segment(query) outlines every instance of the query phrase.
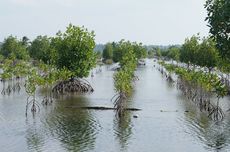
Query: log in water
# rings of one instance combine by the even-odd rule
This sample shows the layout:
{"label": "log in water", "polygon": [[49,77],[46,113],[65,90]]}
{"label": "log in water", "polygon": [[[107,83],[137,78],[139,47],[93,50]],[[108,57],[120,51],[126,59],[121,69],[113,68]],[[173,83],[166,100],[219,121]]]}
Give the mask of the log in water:
{"label": "log in water", "polygon": [[[97,110],[117,110],[115,108],[111,107],[97,106],[85,107],[71,106],[67,106],[69,107],[64,107],[66,108],[81,109]],[[125,108],[125,110],[130,111],[139,111],[142,109],[134,108]]]}

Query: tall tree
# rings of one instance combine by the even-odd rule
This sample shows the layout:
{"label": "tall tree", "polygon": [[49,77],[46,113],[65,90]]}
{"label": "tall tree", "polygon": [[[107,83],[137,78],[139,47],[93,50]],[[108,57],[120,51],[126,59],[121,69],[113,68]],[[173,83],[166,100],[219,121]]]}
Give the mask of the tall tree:
{"label": "tall tree", "polygon": [[203,66],[203,67],[205,66],[209,68],[209,71],[218,65],[219,57],[218,50],[216,48],[216,44],[213,40],[212,38],[204,38],[202,41],[201,45],[200,43],[199,51],[197,53],[197,65]]}
{"label": "tall tree", "polygon": [[113,47],[111,43],[107,43],[105,46],[105,48],[103,50],[103,54],[102,54],[104,59],[112,59],[113,57]]}
{"label": "tall tree", "polygon": [[34,39],[31,43],[31,45],[29,49],[29,53],[31,57],[37,60],[41,60],[45,63],[49,63],[53,62],[53,58],[55,53],[56,53],[54,48],[51,44],[51,39],[46,36],[37,36],[36,39]]}
{"label": "tall tree", "polygon": [[208,21],[210,29],[210,32],[217,43],[216,43],[218,50],[219,48],[220,54],[221,56],[226,59],[230,62],[230,1],[228,0],[206,0],[205,8],[207,9],[208,15],[206,19]]}
{"label": "tall tree", "polygon": [[57,51],[57,55],[56,64],[59,69],[67,68],[67,69],[73,73],[72,77],[76,77],[81,78],[86,77],[88,76],[91,69],[95,66],[96,62],[96,56],[94,52],[95,43],[94,39],[95,35],[93,31],[89,32],[86,28],[82,27],[75,26],[71,24],[69,24],[69,25],[64,33],[58,32],[56,36],[53,40],[53,42]]}
{"label": "tall tree", "polygon": [[139,43],[135,42],[133,43],[132,43],[135,55],[137,58],[137,59],[146,58],[147,56],[147,49],[141,44],[143,43]]}
{"label": "tall tree", "polygon": [[170,51],[168,53],[168,57],[176,61],[179,61],[180,53],[180,48],[176,47],[177,46],[174,46],[170,47],[168,51]]}
{"label": "tall tree", "polygon": [[23,46],[24,45],[26,47],[30,46],[29,45],[29,38],[25,36],[24,35],[21,41]]}
{"label": "tall tree", "polygon": [[199,37],[194,35],[195,36],[193,36],[189,39],[190,38],[185,39],[185,41],[183,45],[182,46],[180,56],[180,61],[188,64],[196,64],[197,60],[197,52],[199,49]]}

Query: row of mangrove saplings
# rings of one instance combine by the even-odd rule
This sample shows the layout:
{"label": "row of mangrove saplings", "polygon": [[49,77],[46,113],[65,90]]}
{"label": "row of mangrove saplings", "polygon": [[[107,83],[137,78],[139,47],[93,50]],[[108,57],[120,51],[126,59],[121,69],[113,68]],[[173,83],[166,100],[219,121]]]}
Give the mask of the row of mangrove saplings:
{"label": "row of mangrove saplings", "polygon": [[[158,63],[162,66],[157,69],[162,73],[162,74],[166,76],[167,80],[171,82],[174,82],[172,75],[173,73],[177,75],[176,84],[177,89],[179,89],[187,98],[198,106],[201,112],[204,112],[208,114],[208,115],[211,119],[216,121],[221,120],[224,118],[224,113],[219,104],[220,99],[227,95],[227,88],[224,82],[219,78],[217,74],[206,72],[199,70],[191,69],[180,67],[176,65],[170,64],[168,64],[163,61],[162,61]],[[214,98],[217,101],[213,101]]]}
{"label": "row of mangrove saplings", "polygon": [[121,67],[118,71],[114,73],[114,85],[116,93],[112,98],[111,100],[112,100],[114,104],[114,108],[116,109],[116,114],[118,117],[122,117],[125,113],[126,105],[127,107],[127,102],[132,93],[133,87],[133,81],[137,80],[138,79],[134,74],[137,64],[137,59],[135,55],[134,51],[131,46],[130,48],[130,44],[129,42],[125,42],[119,47],[122,47],[124,51],[125,50],[123,55],[120,61],[120,65]]}

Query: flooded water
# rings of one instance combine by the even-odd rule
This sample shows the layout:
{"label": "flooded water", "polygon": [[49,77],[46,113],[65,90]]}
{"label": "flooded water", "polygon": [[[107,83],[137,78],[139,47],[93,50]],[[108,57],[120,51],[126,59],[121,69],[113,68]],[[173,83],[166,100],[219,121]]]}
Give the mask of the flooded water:
{"label": "flooded water", "polygon": [[[207,118],[205,114],[200,113],[198,109],[191,103],[184,98],[180,92],[176,90],[176,87],[168,83],[154,67],[153,69],[154,61],[147,60],[147,66],[137,68],[136,74],[140,80],[135,83],[135,89],[132,97],[128,103],[128,107],[143,109],[140,111],[128,112],[124,118],[120,119],[116,119],[114,111],[108,110],[86,110],[73,108],[77,106],[100,106],[113,107],[113,103],[110,100],[115,93],[113,86],[113,71],[110,71],[108,67],[103,67],[102,72],[95,74],[93,78],[88,78],[95,90],[92,94],[84,95],[76,95],[61,97],[52,104],[46,107],[41,106],[41,111],[34,116],[29,112],[29,116],[25,118],[26,93],[22,91],[11,96],[0,96],[0,152],[32,152],[36,151],[43,152],[53,152],[72,151],[80,152],[84,151],[101,152],[178,152],[211,152],[230,151],[230,118],[227,112],[223,122],[216,123]],[[229,99],[227,98],[222,101],[226,111],[230,107],[228,103]],[[40,102],[43,94],[39,92],[37,98]],[[133,115],[138,115],[138,118],[134,118]]]}

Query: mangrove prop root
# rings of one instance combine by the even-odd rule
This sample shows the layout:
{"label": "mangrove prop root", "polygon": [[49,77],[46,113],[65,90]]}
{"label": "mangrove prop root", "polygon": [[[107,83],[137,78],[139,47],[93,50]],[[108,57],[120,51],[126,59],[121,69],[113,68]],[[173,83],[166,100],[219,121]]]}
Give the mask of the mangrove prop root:
{"label": "mangrove prop root", "polygon": [[[224,112],[222,110],[219,106],[219,98],[217,104],[217,105],[212,104],[210,100],[212,96],[212,92],[206,90],[202,88],[202,85],[196,84],[195,84],[191,81],[189,81],[182,78],[184,77],[178,76],[176,83],[176,88],[181,91],[184,96],[189,100],[193,102],[194,104],[198,106],[200,111],[203,112],[207,112],[208,116],[209,117],[213,120],[216,121],[223,120],[224,116]],[[167,74],[167,70],[163,67],[159,67],[158,69],[162,75],[162,76],[166,76],[166,80],[170,82],[174,82],[170,74]]]}
{"label": "mangrove prop root", "polygon": [[45,105],[49,105],[53,103],[53,99],[51,95],[49,96],[50,95],[46,96],[45,96],[42,101],[42,104]]}
{"label": "mangrove prop root", "polygon": [[139,81],[139,77],[134,75],[133,77],[133,81]]}
{"label": "mangrove prop root", "polygon": [[9,95],[11,94],[13,90],[11,85],[8,85],[6,89],[6,94]]}
{"label": "mangrove prop root", "polygon": [[7,95],[5,94],[10,95],[11,95],[11,94],[16,92],[20,92],[21,88],[20,83],[18,82],[11,84],[8,83],[6,88],[5,83],[4,81],[3,83],[3,88],[1,92],[2,95]]}
{"label": "mangrove prop root", "polygon": [[215,121],[223,120],[224,116],[224,112],[223,111],[219,106],[219,100],[218,98],[217,105],[212,104],[210,100],[211,96],[211,94],[210,93],[203,90],[202,89],[202,88],[198,86],[194,86],[194,85],[186,81],[179,77],[178,76],[177,85],[177,89],[181,91],[183,95],[184,95],[188,98],[186,99],[193,101],[194,104],[198,106],[201,112],[206,112],[208,113],[208,117]]}
{"label": "mangrove prop root", "polygon": [[114,105],[114,107],[116,111],[116,116],[120,118],[121,117],[124,115],[125,107],[126,107],[127,95],[126,97],[125,93],[121,93],[123,92],[119,93],[112,98]]}
{"label": "mangrove prop root", "polygon": [[73,92],[80,93],[85,93],[90,92],[90,93],[94,91],[94,90],[87,80],[83,79],[68,79],[70,80],[62,81],[55,86],[52,90],[52,92],[54,92],[58,94],[59,93],[64,93],[66,92],[71,93],[69,92],[75,93]]}
{"label": "mangrove prop root", "polygon": [[5,80],[2,80],[3,84],[3,87],[1,93],[3,96],[6,95]]}
{"label": "mangrove prop root", "polygon": [[31,107],[31,111],[33,114],[37,112],[38,111],[39,112],[40,111],[40,107],[38,102],[35,98],[35,96],[29,96],[27,99],[26,110],[25,115],[27,116],[28,113],[27,113],[30,105]]}

